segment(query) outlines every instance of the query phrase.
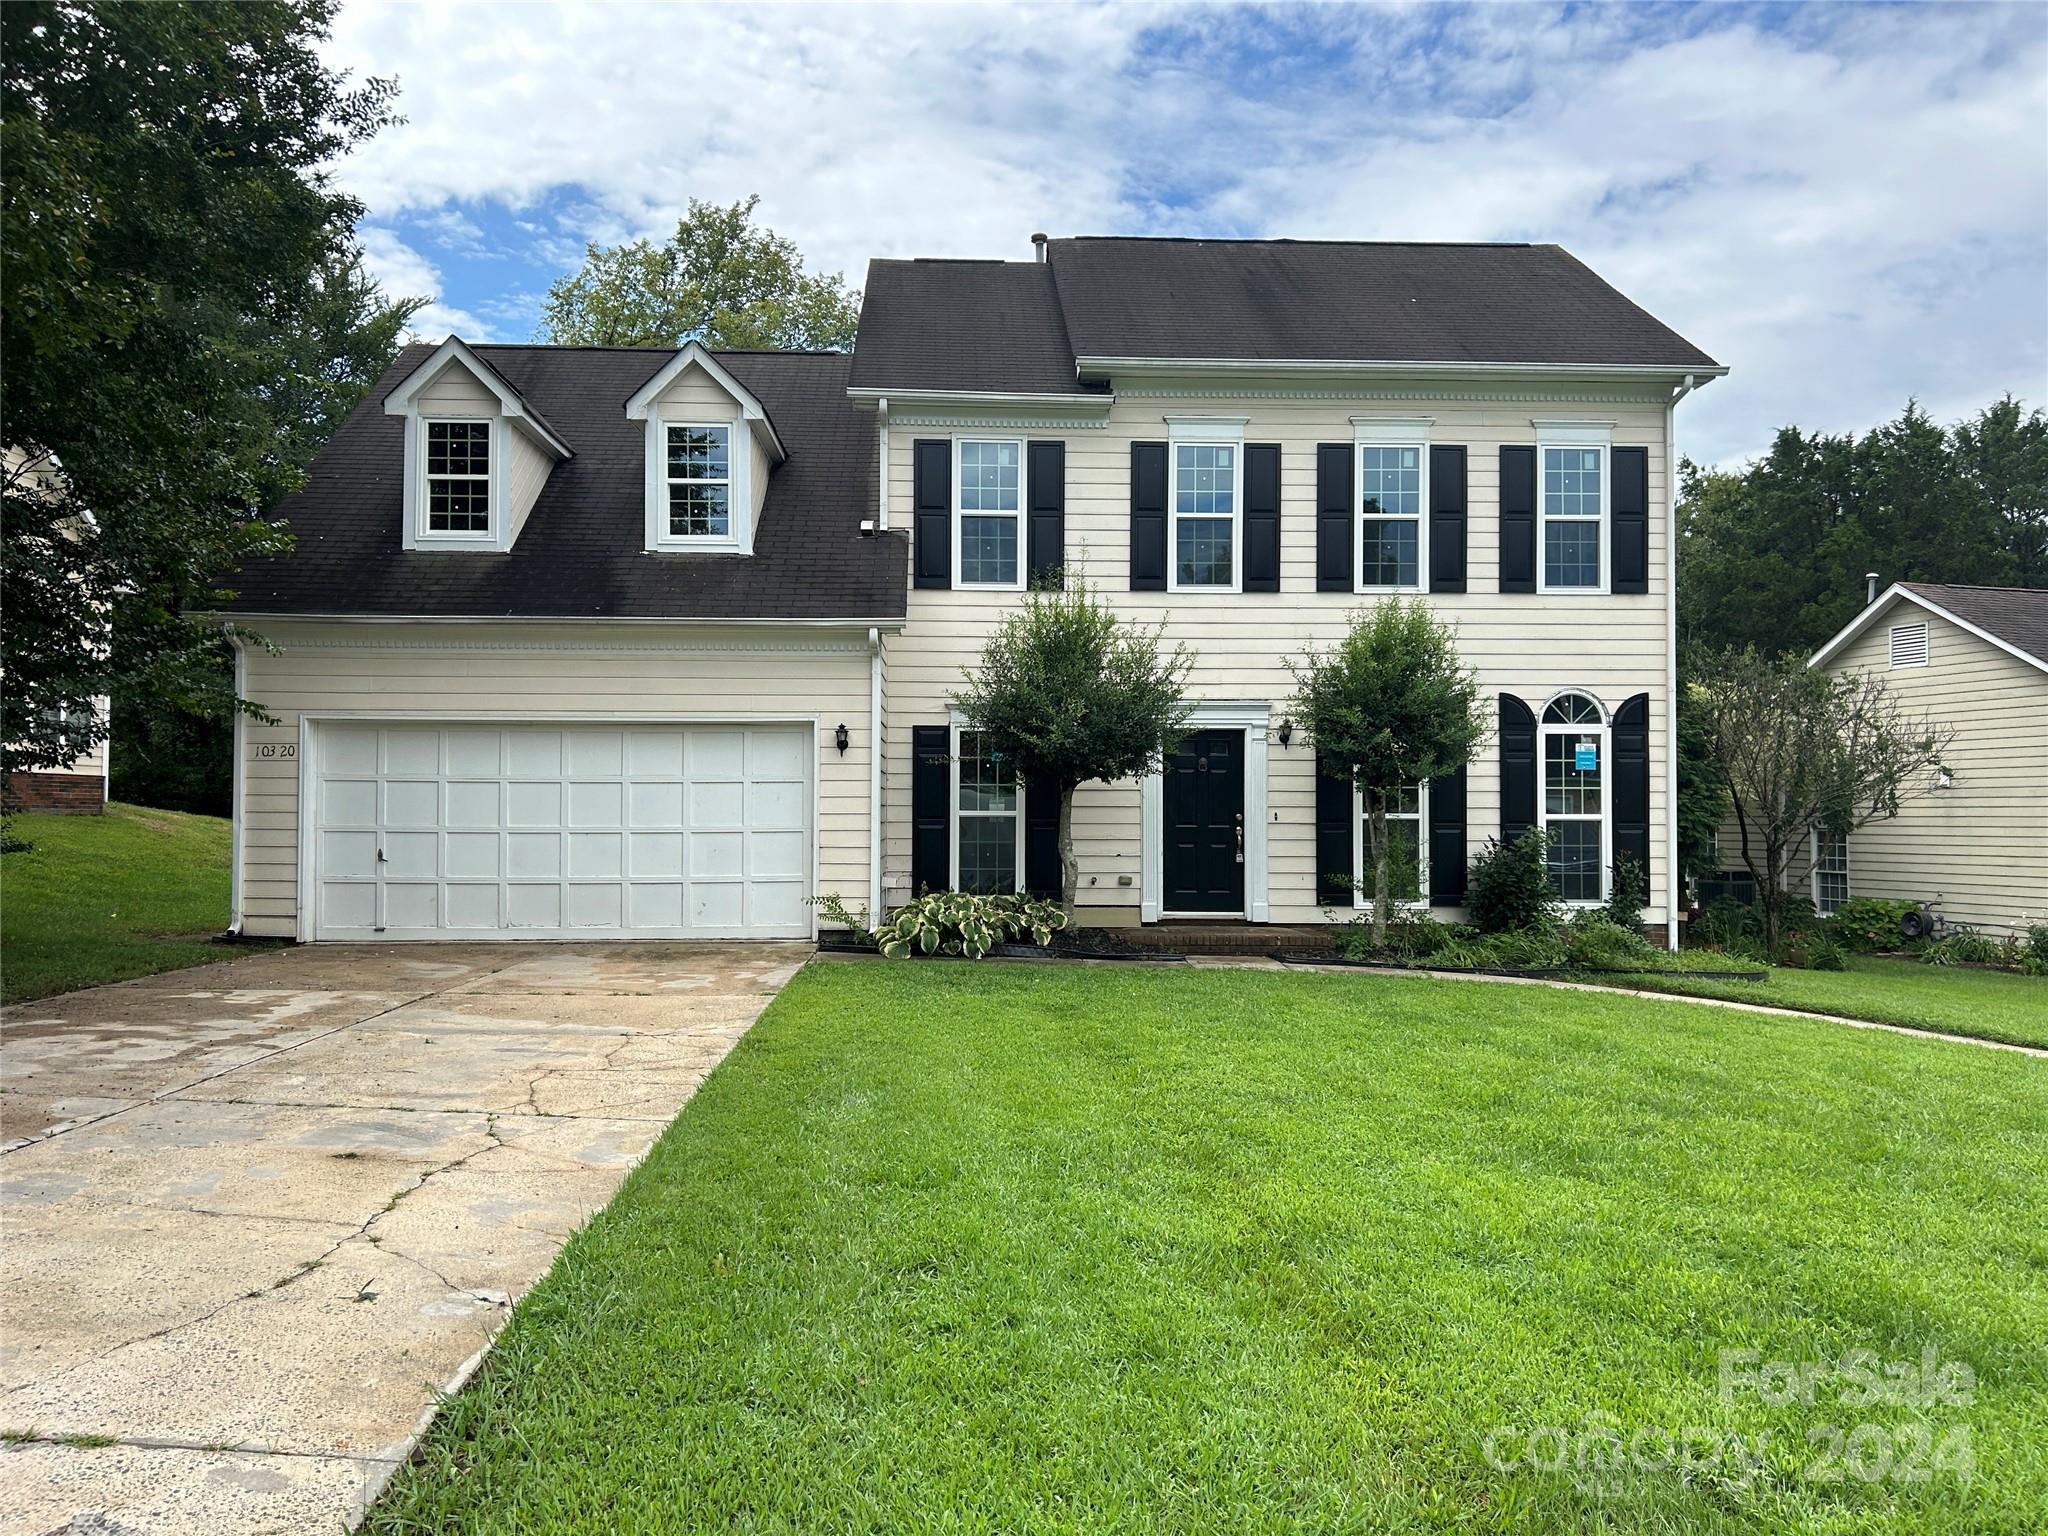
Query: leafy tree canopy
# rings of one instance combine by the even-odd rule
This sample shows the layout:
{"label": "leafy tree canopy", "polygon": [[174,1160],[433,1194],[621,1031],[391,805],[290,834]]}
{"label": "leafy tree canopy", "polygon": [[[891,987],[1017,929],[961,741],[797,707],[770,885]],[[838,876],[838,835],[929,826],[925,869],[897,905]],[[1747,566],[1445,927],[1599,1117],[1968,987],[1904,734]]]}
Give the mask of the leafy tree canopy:
{"label": "leafy tree canopy", "polygon": [[1184,645],[1162,654],[1162,630],[1122,620],[1080,581],[1054,581],[1034,587],[991,635],[952,701],[1011,764],[1021,782],[1056,784],[1061,798],[1059,840],[1063,870],[1063,901],[1072,907],[1079,883],[1071,836],[1073,790],[1083,781],[1124,779],[1156,769],[1183,733],[1192,708],[1182,690],[1194,658]]}
{"label": "leafy tree canopy", "polygon": [[1384,943],[1389,904],[1386,819],[1394,797],[1463,765],[1488,732],[1487,716],[1474,673],[1459,658],[1454,630],[1436,618],[1426,603],[1395,598],[1356,613],[1344,638],[1331,648],[1310,648],[1299,663],[1289,662],[1297,687],[1292,709],[1314,747],[1327,762],[1349,764],[1365,805],[1372,846],[1375,943]]}
{"label": "leafy tree canopy", "polygon": [[547,295],[536,339],[557,344],[676,346],[693,339],[718,348],[851,349],[858,326],[860,295],[837,274],[809,274],[794,243],[752,223],[758,195],[723,206],[693,199],[670,240],[658,244],[644,239],[610,247],[588,246],[582,269],[555,281]]}
{"label": "leafy tree canopy", "polygon": [[59,765],[104,729],[92,700],[124,692],[203,712],[235,705],[218,662],[218,641],[185,618],[223,600],[222,579],[244,559],[282,549],[289,535],[260,514],[299,482],[306,457],[390,357],[409,305],[387,305],[363,276],[351,235],[360,205],[333,189],[326,166],[390,119],[387,81],[352,86],[318,59],[335,0],[193,6],[21,2],[0,7],[0,319],[8,351],[0,391],[9,454],[4,491],[4,719],[0,724],[8,770]]}
{"label": "leafy tree canopy", "polygon": [[1953,429],[1943,430],[1914,402],[1896,419],[1858,438],[1782,429],[1765,457],[1737,471],[1704,471],[1687,462],[1681,472],[1679,598],[1681,645],[1686,651],[1748,648],[1807,656],[1852,618],[1865,599],[1865,572],[1876,571],[1885,585],[1897,580],[2048,586],[2048,418],[2007,396]]}

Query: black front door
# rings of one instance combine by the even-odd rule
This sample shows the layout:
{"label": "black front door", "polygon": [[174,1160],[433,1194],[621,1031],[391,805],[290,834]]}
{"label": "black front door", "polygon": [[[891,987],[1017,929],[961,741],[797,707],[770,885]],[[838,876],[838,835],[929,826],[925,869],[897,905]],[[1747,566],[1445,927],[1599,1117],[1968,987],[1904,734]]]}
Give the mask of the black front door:
{"label": "black front door", "polygon": [[1194,731],[1165,762],[1163,774],[1164,855],[1164,909],[1173,912],[1242,913],[1245,905],[1244,818],[1244,733],[1242,729]]}

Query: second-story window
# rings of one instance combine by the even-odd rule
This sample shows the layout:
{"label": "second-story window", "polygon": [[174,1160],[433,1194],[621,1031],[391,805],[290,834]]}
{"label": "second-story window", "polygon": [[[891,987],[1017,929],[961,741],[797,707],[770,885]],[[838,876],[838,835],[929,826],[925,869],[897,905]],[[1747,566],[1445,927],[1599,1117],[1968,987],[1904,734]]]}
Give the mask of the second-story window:
{"label": "second-story window", "polygon": [[1019,587],[1023,492],[1021,442],[1014,440],[963,439],[958,443],[956,500],[957,586]]}
{"label": "second-story window", "polygon": [[1543,589],[1548,590],[1598,590],[1603,586],[1602,551],[1606,501],[1605,448],[1590,446],[1543,447],[1542,453],[1541,521]]}
{"label": "second-story window", "polygon": [[1421,581],[1421,520],[1423,501],[1423,455],[1420,447],[1365,445],[1360,450],[1361,516],[1359,546],[1361,552],[1360,589],[1415,590]]}
{"label": "second-story window", "polygon": [[425,423],[426,445],[427,532],[431,533],[482,534],[490,533],[490,422],[481,420],[430,420]]}
{"label": "second-story window", "polygon": [[1240,447],[1236,444],[1180,442],[1173,444],[1171,517],[1173,586],[1175,590],[1204,589],[1235,590],[1237,582]]}
{"label": "second-story window", "polygon": [[731,456],[731,428],[723,424],[669,424],[666,429],[667,447],[668,536],[722,538],[730,535]]}

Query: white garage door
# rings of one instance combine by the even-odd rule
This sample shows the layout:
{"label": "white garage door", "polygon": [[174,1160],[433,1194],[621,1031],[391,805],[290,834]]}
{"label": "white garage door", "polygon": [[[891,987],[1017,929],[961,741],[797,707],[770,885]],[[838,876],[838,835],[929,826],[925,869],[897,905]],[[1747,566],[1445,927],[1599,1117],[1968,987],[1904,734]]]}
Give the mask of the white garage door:
{"label": "white garage door", "polygon": [[703,937],[802,937],[811,933],[811,755],[809,727],[365,725],[319,724],[312,747],[314,936],[321,939]]}

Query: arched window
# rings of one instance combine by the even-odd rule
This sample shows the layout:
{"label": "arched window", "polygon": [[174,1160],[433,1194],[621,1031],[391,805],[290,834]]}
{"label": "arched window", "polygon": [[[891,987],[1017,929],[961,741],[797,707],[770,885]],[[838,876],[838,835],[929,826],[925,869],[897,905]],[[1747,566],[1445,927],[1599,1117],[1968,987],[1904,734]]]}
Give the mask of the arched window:
{"label": "arched window", "polygon": [[1548,859],[1553,888],[1567,902],[1594,904],[1604,901],[1608,888],[1611,837],[1609,777],[1610,741],[1605,712],[1594,697],[1571,691],[1553,698],[1543,711],[1539,728],[1539,753],[1543,778],[1538,822],[1550,836]]}

